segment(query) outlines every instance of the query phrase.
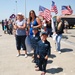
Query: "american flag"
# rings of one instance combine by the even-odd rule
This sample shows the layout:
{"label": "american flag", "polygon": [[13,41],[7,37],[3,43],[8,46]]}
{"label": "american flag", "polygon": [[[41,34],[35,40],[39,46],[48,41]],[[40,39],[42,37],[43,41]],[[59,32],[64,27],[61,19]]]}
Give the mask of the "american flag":
{"label": "american flag", "polygon": [[73,11],[70,6],[62,6],[62,10],[61,8],[62,11],[61,11],[63,15],[67,15],[66,14],[70,15],[74,12]]}
{"label": "american flag", "polygon": [[39,6],[39,15],[43,17],[44,19],[48,21],[51,20],[51,15],[50,10],[42,6]]}
{"label": "american flag", "polygon": [[55,12],[57,14],[58,13],[57,6],[56,6],[54,1],[52,1],[51,10],[51,12]]}

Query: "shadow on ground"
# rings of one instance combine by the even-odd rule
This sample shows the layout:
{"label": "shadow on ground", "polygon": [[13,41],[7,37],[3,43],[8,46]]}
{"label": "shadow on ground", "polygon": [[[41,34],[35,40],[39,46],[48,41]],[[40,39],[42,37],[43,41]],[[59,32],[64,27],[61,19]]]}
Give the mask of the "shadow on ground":
{"label": "shadow on ground", "polygon": [[[33,53],[30,53],[26,55],[28,55],[28,56],[32,57]],[[20,56],[25,56],[25,54],[20,54]]]}
{"label": "shadow on ground", "polygon": [[56,74],[54,73],[59,73],[63,71],[63,68],[59,67],[57,68],[55,68],[47,69],[47,73]]}
{"label": "shadow on ground", "polygon": [[68,36],[67,35],[63,35],[62,38],[63,39],[68,39]]}
{"label": "shadow on ground", "polygon": [[74,50],[72,49],[65,48],[61,49],[61,51],[62,53],[67,52],[72,52]]}
{"label": "shadow on ground", "polygon": [[2,36],[1,34],[0,37]]}
{"label": "shadow on ground", "polygon": [[20,56],[25,56],[25,54],[20,54]]}
{"label": "shadow on ground", "polygon": [[75,37],[75,35],[71,35],[71,37]]}
{"label": "shadow on ground", "polygon": [[51,58],[52,58],[52,59],[56,57],[56,55],[52,54],[48,57]]}
{"label": "shadow on ground", "polygon": [[48,64],[52,63],[53,61],[52,60],[48,60],[47,63]]}
{"label": "shadow on ground", "polygon": [[33,53],[29,53],[28,56],[32,57],[33,55]]}

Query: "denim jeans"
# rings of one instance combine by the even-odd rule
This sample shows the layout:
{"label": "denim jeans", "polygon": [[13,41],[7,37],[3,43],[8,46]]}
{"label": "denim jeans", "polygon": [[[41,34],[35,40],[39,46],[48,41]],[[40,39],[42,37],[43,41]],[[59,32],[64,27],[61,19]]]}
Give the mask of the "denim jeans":
{"label": "denim jeans", "polygon": [[62,34],[60,34],[56,36],[56,50],[59,51],[60,51],[60,43],[62,36]]}

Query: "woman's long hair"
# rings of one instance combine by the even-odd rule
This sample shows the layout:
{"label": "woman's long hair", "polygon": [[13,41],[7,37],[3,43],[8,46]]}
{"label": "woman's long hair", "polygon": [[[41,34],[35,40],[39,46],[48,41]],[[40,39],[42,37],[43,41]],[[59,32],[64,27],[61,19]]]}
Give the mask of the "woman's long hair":
{"label": "woman's long hair", "polygon": [[29,21],[31,22],[32,21],[31,12],[35,13],[34,14],[34,18],[36,18],[36,15],[34,10],[31,10],[29,13]]}

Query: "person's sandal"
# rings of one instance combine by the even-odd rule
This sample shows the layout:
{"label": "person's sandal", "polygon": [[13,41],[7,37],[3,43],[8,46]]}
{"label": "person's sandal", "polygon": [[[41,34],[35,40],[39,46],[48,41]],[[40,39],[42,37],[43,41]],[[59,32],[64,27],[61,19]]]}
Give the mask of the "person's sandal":
{"label": "person's sandal", "polygon": [[34,58],[34,54],[33,53],[32,58]]}
{"label": "person's sandal", "polygon": [[36,68],[35,71],[40,71],[39,68]]}
{"label": "person's sandal", "polygon": [[38,68],[37,64],[36,66],[35,64],[35,68]]}
{"label": "person's sandal", "polygon": [[42,73],[41,74],[41,75],[45,75],[47,73],[44,72]]}

